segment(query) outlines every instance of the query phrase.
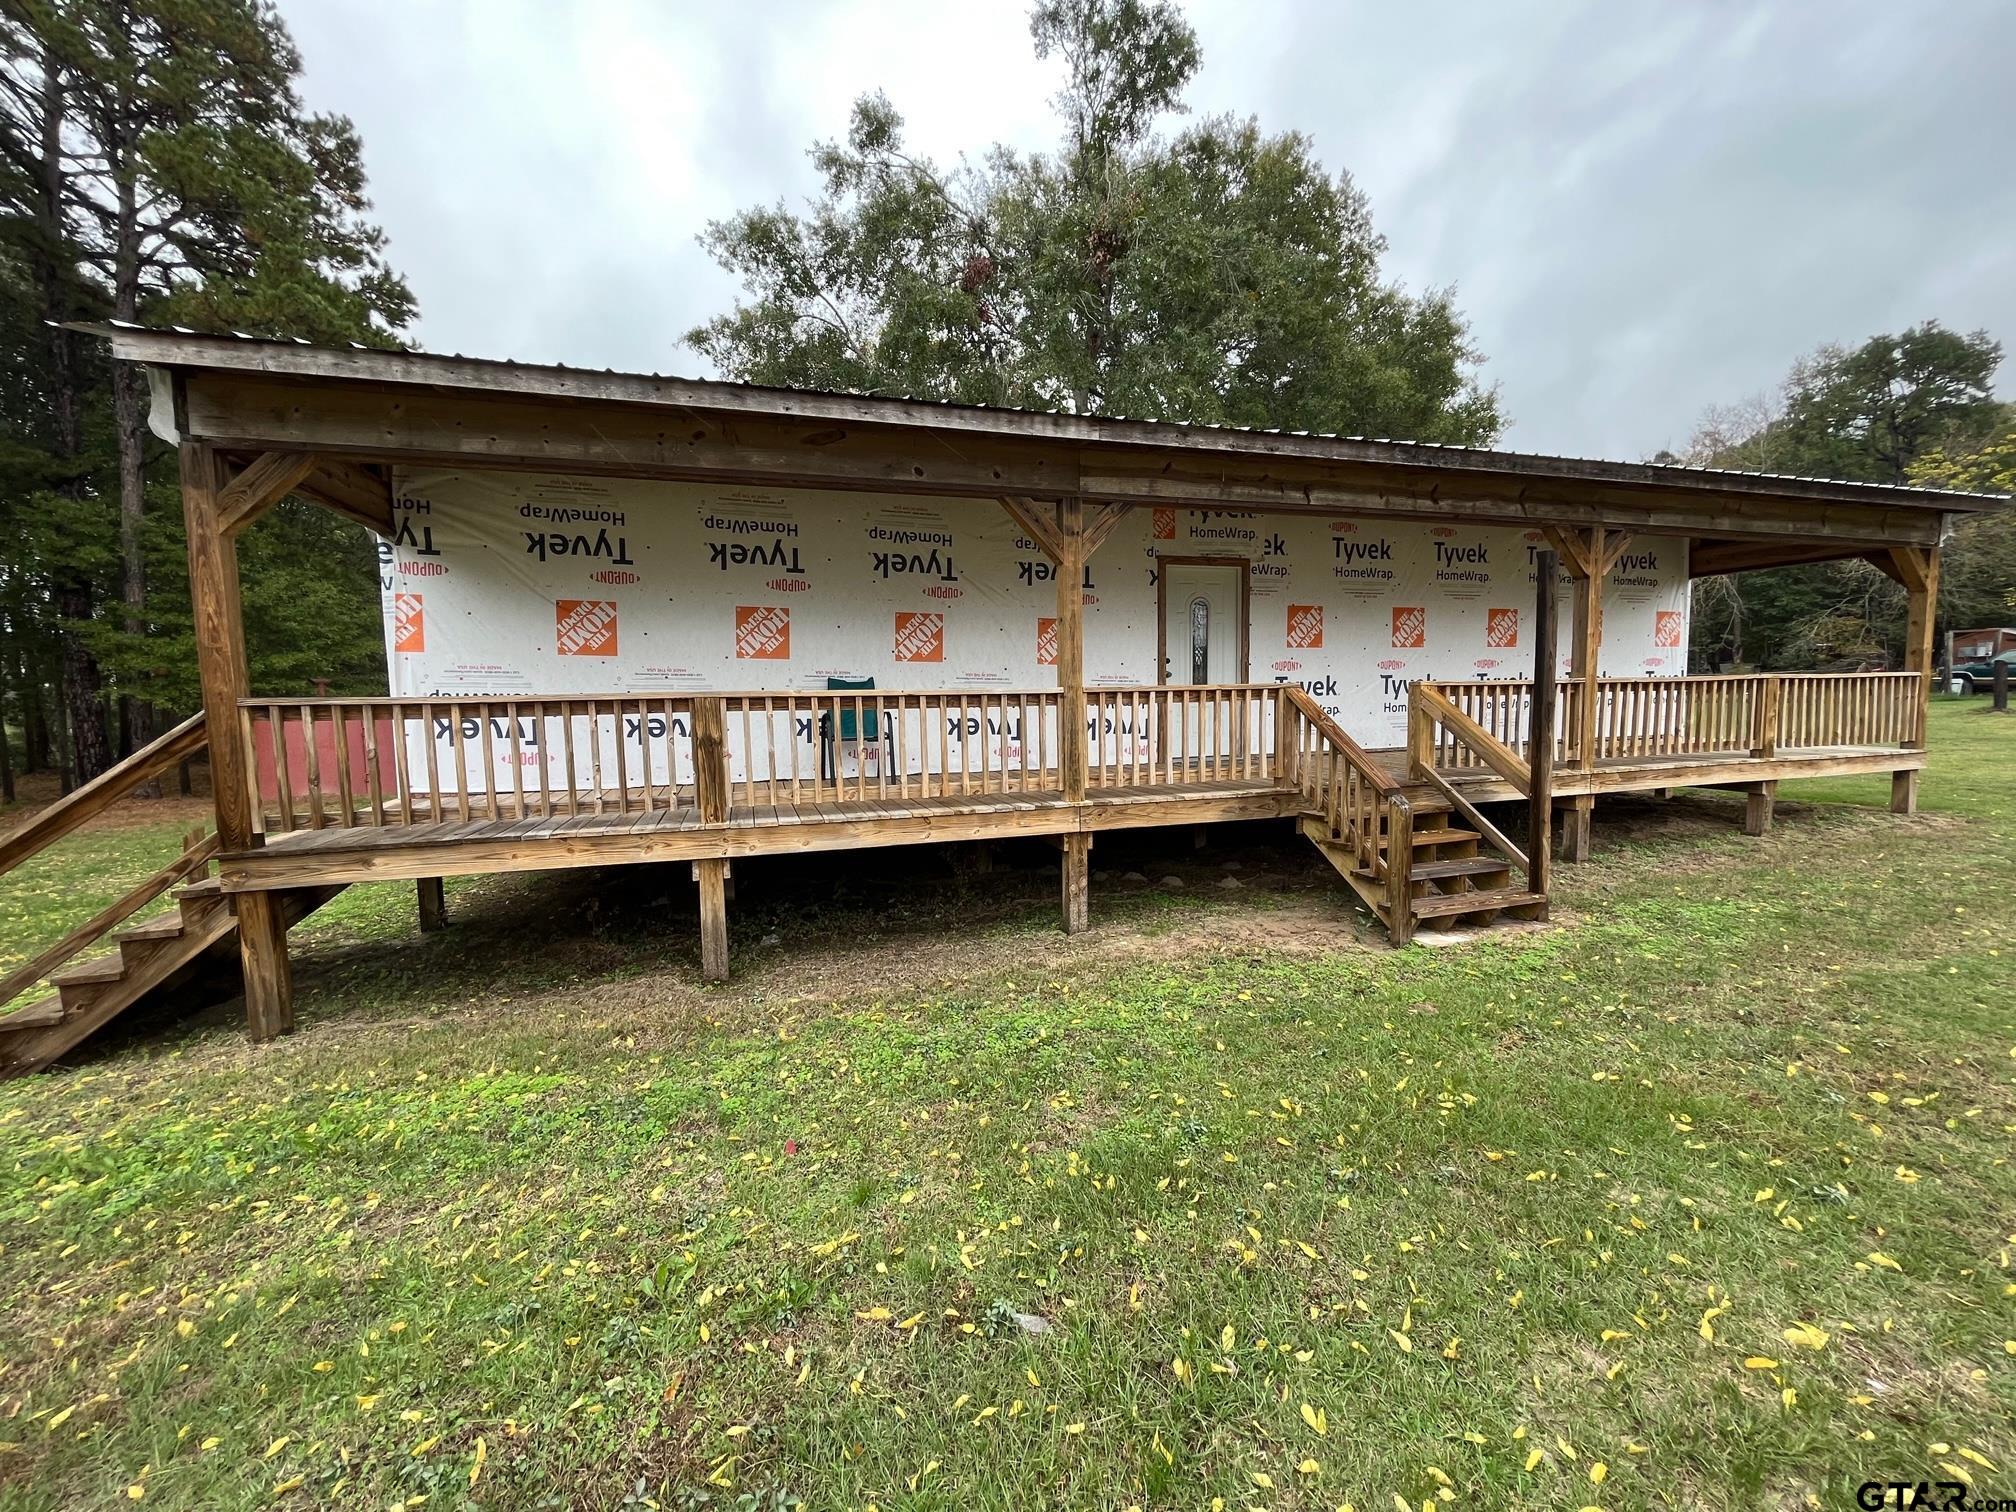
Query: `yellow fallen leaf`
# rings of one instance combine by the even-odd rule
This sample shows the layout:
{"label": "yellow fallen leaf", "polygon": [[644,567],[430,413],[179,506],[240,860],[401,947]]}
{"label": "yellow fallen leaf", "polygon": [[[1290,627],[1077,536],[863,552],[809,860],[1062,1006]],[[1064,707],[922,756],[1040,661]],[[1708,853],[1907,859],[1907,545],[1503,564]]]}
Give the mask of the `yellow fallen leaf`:
{"label": "yellow fallen leaf", "polygon": [[1785,1329],[1782,1335],[1786,1342],[1816,1351],[1823,1349],[1830,1337],[1827,1332],[1810,1323],[1801,1322]]}
{"label": "yellow fallen leaf", "polygon": [[1746,1357],[1743,1363],[1746,1369],[1762,1371],[1775,1369],[1779,1368],[1779,1361],[1770,1357],[1756,1356]]}
{"label": "yellow fallen leaf", "polygon": [[1404,1353],[1411,1353],[1413,1348],[1412,1342],[1408,1335],[1396,1330],[1388,1329],[1387,1331],[1399,1349]]}
{"label": "yellow fallen leaf", "polygon": [[1542,1450],[1535,1448],[1528,1452],[1524,1467],[1527,1472],[1534,1470],[1545,1457]]}
{"label": "yellow fallen leaf", "polygon": [[1592,1464],[1588,1472],[1588,1478],[1592,1484],[1601,1484],[1608,1476],[1608,1465],[1604,1462],[1598,1461]]}
{"label": "yellow fallen leaf", "polygon": [[1894,1258],[1880,1252],[1870,1252],[1866,1257],[1870,1263],[1879,1267],[1894,1271],[1901,1272],[1903,1268]]}

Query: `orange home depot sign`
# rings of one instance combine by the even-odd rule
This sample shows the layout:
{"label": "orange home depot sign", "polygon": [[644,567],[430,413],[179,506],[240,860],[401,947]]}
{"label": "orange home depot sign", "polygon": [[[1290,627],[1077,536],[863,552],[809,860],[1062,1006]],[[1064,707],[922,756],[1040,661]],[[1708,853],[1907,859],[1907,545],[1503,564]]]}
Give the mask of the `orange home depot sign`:
{"label": "orange home depot sign", "polygon": [[397,653],[417,654],[425,651],[425,623],[423,597],[419,594],[399,593],[394,597],[394,648]]}
{"label": "orange home depot sign", "polygon": [[1155,508],[1152,513],[1152,526],[1153,538],[1159,540],[1174,540],[1176,535],[1176,511],[1172,508]]}
{"label": "orange home depot sign", "polygon": [[1036,642],[1037,664],[1043,666],[1053,666],[1057,664],[1058,654],[1057,620],[1053,617],[1039,617],[1037,621]]}
{"label": "orange home depot sign", "polygon": [[556,653],[563,656],[613,656],[617,654],[617,605],[610,601],[560,599],[556,601]]}
{"label": "orange home depot sign", "polygon": [[944,658],[944,615],[933,612],[898,612],[895,616],[893,659],[898,662],[942,662]]}
{"label": "orange home depot sign", "polygon": [[1486,643],[1489,648],[1517,648],[1519,637],[1520,612],[1515,608],[1490,608],[1487,617]]}
{"label": "orange home depot sign", "polygon": [[1660,610],[1656,612],[1655,631],[1655,645],[1664,648],[1678,648],[1682,643],[1682,615],[1675,611]]}
{"label": "orange home depot sign", "polygon": [[1425,607],[1417,606],[1408,607],[1396,606],[1391,610],[1391,643],[1394,648],[1411,649],[1425,647],[1425,634],[1426,614]]}
{"label": "orange home depot sign", "polygon": [[1302,605],[1290,604],[1287,610],[1286,646],[1295,649],[1319,649],[1323,647],[1323,608],[1319,605]]}
{"label": "orange home depot sign", "polygon": [[776,606],[738,606],[735,610],[735,655],[737,659],[785,660],[790,659],[790,613],[787,608]]}

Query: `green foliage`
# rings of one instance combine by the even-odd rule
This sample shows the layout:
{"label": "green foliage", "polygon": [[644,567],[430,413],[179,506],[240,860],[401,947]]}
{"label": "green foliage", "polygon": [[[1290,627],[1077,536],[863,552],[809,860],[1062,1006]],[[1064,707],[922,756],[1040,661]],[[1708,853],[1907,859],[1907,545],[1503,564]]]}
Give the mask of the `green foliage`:
{"label": "green foliage", "polygon": [[[1825,347],[1793,365],[1778,401],[1710,412],[1697,433],[1688,460],[1707,465],[1882,483],[1915,483],[1971,490],[2006,491],[2012,408],[1994,400],[1991,384],[2002,350],[1984,331],[1962,336],[1932,320],[1896,335],[1877,335],[1855,349]],[[1704,667],[1725,656],[1770,669],[1805,669],[1840,661],[1896,660],[1902,653],[1907,599],[1892,580],[1864,562],[1840,562],[1749,573],[1697,585],[1693,624],[1694,660]],[[2016,589],[2016,551],[2006,513],[1964,522],[1947,552],[1937,620],[1942,627],[2000,622]]]}
{"label": "green foliage", "polygon": [[[383,258],[383,234],[370,218],[358,135],[346,118],[308,113],[297,93],[301,60],[275,9],[261,0],[26,0],[0,17],[0,339],[0,526],[0,612],[26,652],[14,665],[0,664],[0,706],[25,699],[30,685],[95,666],[69,707],[72,723],[94,717],[95,683],[175,712],[197,704],[174,455],[145,430],[145,395],[135,373],[115,373],[97,343],[47,327],[47,321],[108,317],[337,342],[392,345],[415,311],[410,290]],[[240,546],[248,640],[256,684],[272,692],[305,693],[319,676],[343,693],[382,690],[381,624],[369,538],[319,511],[286,506],[258,524]],[[43,144],[58,131],[65,151],[52,161]]]}
{"label": "green foliage", "polygon": [[722,372],[747,381],[1152,418],[1487,443],[1502,426],[1496,395],[1479,387],[1464,322],[1446,291],[1414,295],[1380,279],[1378,237],[1364,196],[1346,175],[1329,176],[1300,134],[1265,135],[1252,120],[1207,119],[1166,141],[1150,132],[1158,116],[1175,111],[1200,62],[1194,34],[1173,6],[1138,0],[1056,0],[1036,7],[1031,28],[1039,56],[1061,55],[1069,81],[1057,100],[1065,137],[1055,152],[1024,157],[998,145],[948,172],[907,150],[897,109],[879,92],[857,100],[846,138],[814,147],[824,192],[802,215],[781,205],[753,208],[709,227],[703,243],[743,284],[747,298],[687,336]]}

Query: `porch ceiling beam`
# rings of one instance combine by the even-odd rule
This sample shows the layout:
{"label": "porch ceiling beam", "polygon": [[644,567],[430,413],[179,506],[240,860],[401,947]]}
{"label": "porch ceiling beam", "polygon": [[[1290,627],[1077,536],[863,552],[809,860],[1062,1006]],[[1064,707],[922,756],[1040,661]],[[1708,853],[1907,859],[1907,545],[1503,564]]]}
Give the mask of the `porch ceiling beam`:
{"label": "porch ceiling beam", "polygon": [[814,424],[804,417],[697,417],[655,405],[447,393],[418,387],[314,386],[253,373],[187,373],[184,421],[189,435],[233,452],[310,451],[360,460],[975,497],[1054,499],[1071,493],[1113,504],[1500,524],[1527,528],[1600,526],[1652,534],[1764,540],[1821,538],[1863,550],[1936,544],[1940,515],[1927,509],[1619,487],[1592,480],[1486,477],[1475,470],[1229,455],[1217,462],[1175,449],[1068,445],[889,424]]}
{"label": "porch ceiling beam", "polygon": [[1698,540],[1693,543],[1689,563],[1689,575],[1696,578],[1834,560],[1864,557],[1888,572],[1888,550],[1872,552],[1848,544],[1826,541],[1801,543],[1718,540]]}
{"label": "porch ceiling beam", "polygon": [[394,535],[393,494],[389,475],[352,461],[326,455],[315,458],[315,466],[295,491],[387,540]]}
{"label": "porch ceiling beam", "polygon": [[1892,567],[1885,569],[1912,594],[1925,594],[1928,590],[1934,569],[1931,554],[1906,547],[1893,547],[1887,552]]}

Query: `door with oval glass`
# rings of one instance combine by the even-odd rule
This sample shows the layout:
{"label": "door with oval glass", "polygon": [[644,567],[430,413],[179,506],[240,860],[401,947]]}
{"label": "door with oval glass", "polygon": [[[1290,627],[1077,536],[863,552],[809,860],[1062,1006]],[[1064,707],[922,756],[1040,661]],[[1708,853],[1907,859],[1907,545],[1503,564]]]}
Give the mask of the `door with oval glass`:
{"label": "door with oval glass", "polygon": [[1240,683],[1247,680],[1248,562],[1239,558],[1162,558],[1158,577],[1162,682],[1170,684]]}

